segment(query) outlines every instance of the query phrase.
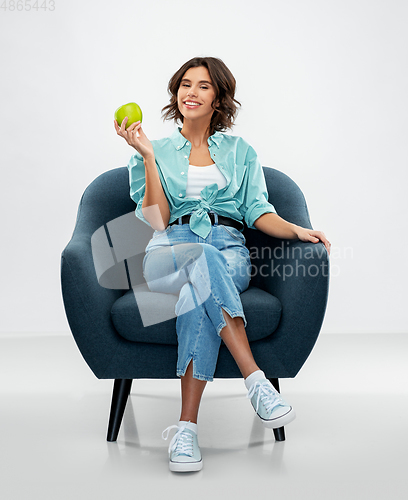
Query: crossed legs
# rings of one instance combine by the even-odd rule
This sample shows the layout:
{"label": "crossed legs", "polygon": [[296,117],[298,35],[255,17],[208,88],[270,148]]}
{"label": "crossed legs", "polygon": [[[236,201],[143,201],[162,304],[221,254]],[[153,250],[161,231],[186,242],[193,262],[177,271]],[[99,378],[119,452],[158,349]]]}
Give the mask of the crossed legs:
{"label": "crossed legs", "polygon": [[[238,294],[248,286],[249,278],[248,272],[250,261],[245,252],[221,251],[211,244],[191,243],[186,242],[171,246],[160,247],[152,251],[145,263],[145,272],[150,290],[171,293],[180,292],[176,308],[179,342],[179,371],[185,374],[181,378],[182,406],[180,420],[197,423],[199,406],[206,382],[193,377],[193,367],[197,368],[200,375],[205,375],[215,367],[221,337],[235,360],[244,378],[259,369],[252,355],[245,330],[243,318],[238,316],[233,318],[222,308],[222,314],[226,323],[218,337],[215,331],[215,326],[220,323],[220,315],[219,304],[221,300],[228,310],[235,312],[242,310]],[[196,367],[191,360],[186,370],[183,364],[186,356],[190,356],[191,349],[201,349],[201,365]],[[189,337],[189,328],[200,324],[205,335],[200,338],[200,330],[192,336],[193,346],[184,341]],[[208,358],[215,366],[209,368],[202,356],[204,352],[208,352]],[[227,270],[228,262],[237,272],[230,276]],[[229,248],[235,248],[238,243],[229,241]],[[202,338],[208,343],[203,352]],[[226,248],[224,234],[222,240],[222,247]],[[204,315],[200,305],[206,303]]]}
{"label": "crossed legs", "polygon": [[[221,331],[220,335],[225,344],[236,362],[244,378],[247,378],[250,374],[259,369],[253,357],[245,331],[243,319],[240,317],[231,318],[223,309],[223,314],[226,321],[226,325]],[[207,382],[193,378],[193,364],[191,361],[185,373],[181,378],[182,407],[181,410],[180,421],[190,421],[197,424],[198,413],[202,395]]]}

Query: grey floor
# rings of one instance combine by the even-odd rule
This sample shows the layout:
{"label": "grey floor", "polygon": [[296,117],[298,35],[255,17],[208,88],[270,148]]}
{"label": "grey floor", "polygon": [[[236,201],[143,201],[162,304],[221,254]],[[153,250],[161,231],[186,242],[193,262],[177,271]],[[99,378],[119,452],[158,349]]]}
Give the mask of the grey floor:
{"label": "grey floor", "polygon": [[179,381],[135,380],[117,443],[109,443],[105,441],[112,382],[95,378],[86,365],[70,336],[27,335],[0,335],[1,455],[0,499],[4,500],[125,499],[130,498],[165,499],[231,499],[235,498],[341,500],[408,499],[408,335],[322,335],[306,364],[296,378],[281,381],[281,391],[296,409],[297,419],[286,428],[286,442],[276,443],[272,432],[263,428],[250,406],[242,380],[216,380],[206,386],[199,421],[199,438],[204,460],[204,469],[197,473],[178,474],[168,471],[167,443],[161,439],[161,433],[168,426],[176,423],[179,415]]}

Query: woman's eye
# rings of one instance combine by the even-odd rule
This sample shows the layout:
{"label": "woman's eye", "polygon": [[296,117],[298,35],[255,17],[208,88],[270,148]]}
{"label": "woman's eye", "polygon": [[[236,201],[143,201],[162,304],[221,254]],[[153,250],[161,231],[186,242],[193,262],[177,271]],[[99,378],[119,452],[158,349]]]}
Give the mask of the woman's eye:
{"label": "woman's eye", "polygon": [[[183,87],[190,87],[190,84],[185,83],[180,85]],[[202,86],[199,88],[206,90],[208,89],[208,86]]]}

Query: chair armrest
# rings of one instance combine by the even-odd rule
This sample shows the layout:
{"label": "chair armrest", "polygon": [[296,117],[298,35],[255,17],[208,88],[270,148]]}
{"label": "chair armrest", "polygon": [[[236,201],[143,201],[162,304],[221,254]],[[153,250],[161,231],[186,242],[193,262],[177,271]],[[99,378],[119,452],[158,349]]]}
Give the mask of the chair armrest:
{"label": "chair armrest", "polygon": [[113,326],[110,313],[113,303],[123,294],[123,290],[113,290],[99,286],[92,257],[91,243],[89,235],[75,232],[72,238],[63,251],[61,257],[61,283],[64,305],[67,317],[72,333],[80,351],[88,365],[98,378],[103,378],[103,374],[118,347],[123,341]]}
{"label": "chair armrest", "polygon": [[322,243],[307,243],[296,240],[279,240],[272,238],[273,242],[270,248],[264,248],[266,255],[261,258],[254,260],[253,284],[277,297],[282,305],[282,313],[280,323],[270,339],[273,344],[273,351],[279,355],[281,361],[290,377],[294,377],[306,360],[312,350],[320,331],[323,321],[327,303],[329,282],[329,257],[326,249]]}

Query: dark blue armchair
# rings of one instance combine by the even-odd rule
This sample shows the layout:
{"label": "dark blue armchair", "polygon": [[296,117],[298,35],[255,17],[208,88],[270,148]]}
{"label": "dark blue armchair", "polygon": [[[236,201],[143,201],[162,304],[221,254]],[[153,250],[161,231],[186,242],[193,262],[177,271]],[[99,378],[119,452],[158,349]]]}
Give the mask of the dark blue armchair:
{"label": "dark blue armchair", "polygon": [[[154,231],[134,215],[135,205],[129,196],[128,170],[124,166],[101,174],[86,189],[80,202],[75,228],[71,239],[62,253],[61,266],[61,281],[64,306],[71,330],[80,352],[97,378],[114,380],[107,441],[116,441],[133,379],[176,379],[177,341],[174,308],[177,296],[150,292],[141,278],[141,267],[144,247]],[[329,259],[324,245],[272,238],[259,231],[245,228],[244,232],[251,255],[253,270],[249,288],[240,295],[247,320],[247,333],[255,360],[278,391],[280,378],[295,378],[311,352],[320,332],[327,304],[329,280]],[[299,187],[286,175],[275,169],[263,167],[270,200],[281,217],[300,226],[311,228],[306,201]],[[222,343],[214,378],[241,378],[241,373],[226,347]],[[285,440],[284,428],[274,430],[276,440]]]}

